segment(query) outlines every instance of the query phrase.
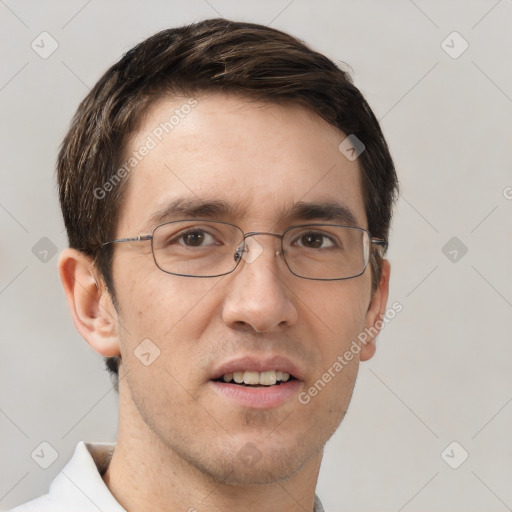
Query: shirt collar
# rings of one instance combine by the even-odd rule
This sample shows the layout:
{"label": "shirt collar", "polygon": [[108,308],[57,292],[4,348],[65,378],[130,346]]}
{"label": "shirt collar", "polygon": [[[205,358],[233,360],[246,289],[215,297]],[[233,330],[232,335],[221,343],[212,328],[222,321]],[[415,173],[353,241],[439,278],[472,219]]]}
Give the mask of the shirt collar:
{"label": "shirt collar", "polygon": [[127,512],[116,500],[102,479],[102,474],[106,469],[115,448],[115,443],[85,443],[81,440],[77,445],[73,457],[57,476],[50,486],[49,497],[52,502],[68,506],[77,512],[95,510],[107,510],[111,512]]}

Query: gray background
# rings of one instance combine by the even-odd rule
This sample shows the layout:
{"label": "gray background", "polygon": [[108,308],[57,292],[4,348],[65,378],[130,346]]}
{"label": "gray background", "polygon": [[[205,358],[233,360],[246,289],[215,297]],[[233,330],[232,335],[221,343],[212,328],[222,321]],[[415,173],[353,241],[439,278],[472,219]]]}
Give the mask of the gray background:
{"label": "gray background", "polygon": [[[1,131],[0,250],[1,395],[0,400],[0,508],[4,510],[46,492],[51,481],[71,456],[78,441],[115,441],[117,399],[100,358],[75,332],[58,278],[56,253],[66,246],[54,179],[54,165],[59,144],[79,102],[105,69],[136,43],[160,29],[217,16],[268,24],[292,33],[335,60],[351,64],[355,80],[379,118],[397,164],[402,190],[391,237],[392,282],[390,304],[398,300],[404,308],[381,334],[375,359],[363,364],[349,413],[327,448],[317,489],[328,511],[512,511],[512,413],[510,320],[511,306],[511,221],[510,128],[512,71],[510,67],[512,2],[508,0],[454,1],[399,0],[375,1],[323,1],[291,0],[244,2],[229,0],[155,1],[0,1],[2,64],[0,75]],[[45,440],[59,456],[47,469],[40,468],[30,455]],[[45,60],[30,47],[33,40],[41,46],[42,31],[46,31],[59,43],[56,51]],[[455,470],[448,466],[460,464],[465,449],[470,457]],[[454,449],[440,454],[454,440],[461,445]]]}

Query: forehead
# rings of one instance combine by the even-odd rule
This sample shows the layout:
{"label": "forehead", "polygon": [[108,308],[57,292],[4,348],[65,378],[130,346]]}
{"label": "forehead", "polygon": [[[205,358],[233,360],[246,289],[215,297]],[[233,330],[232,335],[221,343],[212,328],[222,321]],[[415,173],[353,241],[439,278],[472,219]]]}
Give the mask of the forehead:
{"label": "forehead", "polygon": [[[339,206],[353,216],[358,226],[367,227],[359,163],[346,158],[337,147],[348,136],[305,108],[290,104],[282,105],[258,102],[237,96],[221,94],[206,94],[191,98],[168,98],[157,101],[148,110],[138,130],[129,142],[125,157],[134,163],[120,211],[117,234],[148,230],[169,205],[190,204],[222,204],[225,208],[214,213],[237,223],[245,229],[258,229],[278,223],[291,212],[304,211],[307,204]],[[173,210],[179,217],[179,208]]]}

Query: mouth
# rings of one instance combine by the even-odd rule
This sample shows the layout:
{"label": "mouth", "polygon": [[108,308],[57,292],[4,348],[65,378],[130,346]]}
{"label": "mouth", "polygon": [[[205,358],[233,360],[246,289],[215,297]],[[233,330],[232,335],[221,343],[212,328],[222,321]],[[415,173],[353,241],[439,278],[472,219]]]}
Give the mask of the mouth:
{"label": "mouth", "polygon": [[246,370],[240,370],[242,371],[229,372],[216,379],[212,379],[216,382],[229,384],[230,383],[244,387],[259,388],[267,388],[271,386],[279,386],[290,381],[297,380],[294,376],[289,373],[278,370],[270,370],[261,372]]}
{"label": "mouth", "polygon": [[292,364],[290,360],[278,356],[263,358],[256,358],[249,356],[233,360],[221,366],[213,373],[210,384],[216,393],[232,405],[256,409],[267,409],[277,407],[292,399],[298,393],[304,384],[302,376],[298,367]]}

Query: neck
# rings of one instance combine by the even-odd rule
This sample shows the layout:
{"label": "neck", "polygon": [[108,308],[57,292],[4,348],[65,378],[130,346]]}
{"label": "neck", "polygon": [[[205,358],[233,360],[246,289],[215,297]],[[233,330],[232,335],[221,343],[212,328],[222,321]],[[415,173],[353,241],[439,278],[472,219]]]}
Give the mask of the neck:
{"label": "neck", "polygon": [[151,510],[155,512],[173,512],[182,511],[195,512],[208,511],[253,512],[265,510],[280,510],[280,512],[313,512],[316,485],[322,456],[322,450],[302,466],[295,474],[284,480],[263,484],[243,484],[217,481],[210,475],[205,473],[164,444],[141,418],[133,404],[120,394],[119,425],[117,445],[109,467],[103,476],[103,480],[115,498],[127,512],[135,512],[141,510]]}

